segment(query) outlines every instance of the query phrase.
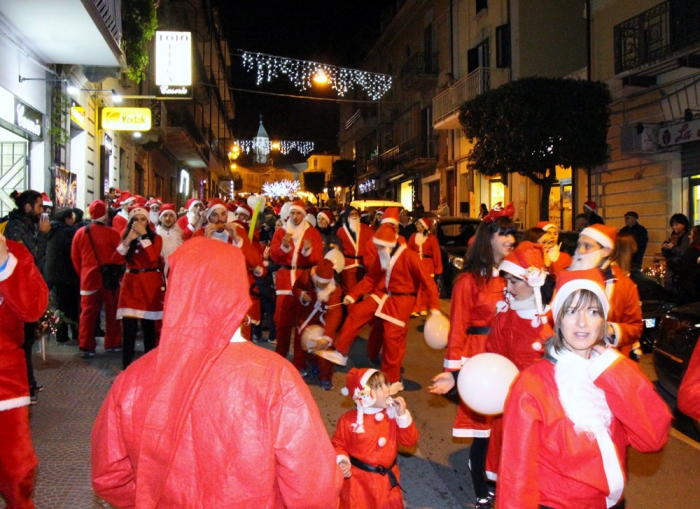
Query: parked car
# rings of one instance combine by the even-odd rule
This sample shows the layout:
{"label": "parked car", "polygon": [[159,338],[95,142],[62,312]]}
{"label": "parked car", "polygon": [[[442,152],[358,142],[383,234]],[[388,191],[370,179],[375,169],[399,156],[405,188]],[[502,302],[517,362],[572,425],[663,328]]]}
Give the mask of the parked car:
{"label": "parked car", "polygon": [[435,232],[441,249],[443,269],[443,273],[439,280],[439,289],[441,298],[450,298],[453,284],[455,277],[463,267],[466,252],[469,240],[475,233],[482,219],[474,218],[452,217],[434,217]]}
{"label": "parked car", "polygon": [[[700,301],[675,308],[667,313],[662,319],[659,326],[659,334],[653,348],[653,363],[660,387],[675,399],[682,379],[687,369],[691,357],[700,335]],[[694,421],[696,429],[700,430],[700,422]]]}

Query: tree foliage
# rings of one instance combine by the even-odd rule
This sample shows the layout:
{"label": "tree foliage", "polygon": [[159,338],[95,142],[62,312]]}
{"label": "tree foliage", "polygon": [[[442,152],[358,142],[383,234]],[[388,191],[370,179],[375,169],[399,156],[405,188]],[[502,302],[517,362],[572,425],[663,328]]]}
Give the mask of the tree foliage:
{"label": "tree foliage", "polygon": [[356,177],[356,164],[354,160],[339,159],[333,162],[330,183],[330,187],[338,186],[345,187],[351,187],[355,185]]}
{"label": "tree foliage", "polygon": [[321,194],[326,186],[326,173],[324,172],[315,171],[315,172],[306,171],[301,174],[302,178],[303,190],[312,193],[316,195]]}
{"label": "tree foliage", "polygon": [[127,72],[129,79],[137,83],[146,77],[145,72],[149,59],[149,44],[158,27],[157,12],[157,0],[122,0],[122,40],[121,44],[128,67]]}
{"label": "tree foliage", "polygon": [[485,175],[501,175],[507,182],[507,174],[516,172],[528,177],[542,187],[540,217],[547,220],[549,192],[556,179],[556,166],[577,168],[604,164],[607,160],[607,133],[610,123],[611,94],[604,83],[560,78],[540,78],[534,77],[511,82],[478,96],[462,105],[460,113],[460,121],[467,138],[476,144],[469,156],[471,166]]}

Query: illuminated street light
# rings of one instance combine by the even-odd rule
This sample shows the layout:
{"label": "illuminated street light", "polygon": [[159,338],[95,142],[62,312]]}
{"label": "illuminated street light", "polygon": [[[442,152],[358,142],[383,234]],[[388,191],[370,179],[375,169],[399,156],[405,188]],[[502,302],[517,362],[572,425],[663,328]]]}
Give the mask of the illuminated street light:
{"label": "illuminated street light", "polygon": [[328,82],[328,77],[324,71],[323,69],[319,69],[316,73],[313,78],[313,80],[316,84],[323,85],[327,84]]}

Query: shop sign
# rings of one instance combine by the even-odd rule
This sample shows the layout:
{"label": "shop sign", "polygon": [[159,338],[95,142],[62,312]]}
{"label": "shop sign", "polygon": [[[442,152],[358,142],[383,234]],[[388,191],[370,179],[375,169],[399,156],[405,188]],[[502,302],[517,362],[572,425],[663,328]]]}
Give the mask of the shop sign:
{"label": "shop sign", "polygon": [[659,146],[664,147],[671,145],[686,143],[700,140],[700,120],[693,121],[660,128],[658,135],[658,142]]}
{"label": "shop sign", "polygon": [[173,99],[188,98],[192,97],[192,32],[157,31],[155,37],[155,55],[156,71],[155,75],[156,97]]}
{"label": "shop sign", "polygon": [[15,98],[15,118],[14,122],[16,126],[40,138],[42,137],[42,130],[43,116],[41,113]]}
{"label": "shop sign", "polygon": [[70,118],[73,123],[85,131],[86,125],[86,115],[85,108],[80,106],[72,106],[70,109]]}
{"label": "shop sign", "polygon": [[147,131],[151,129],[151,115],[152,113],[150,108],[118,107],[105,107],[101,109],[101,128],[106,130],[123,131]]}

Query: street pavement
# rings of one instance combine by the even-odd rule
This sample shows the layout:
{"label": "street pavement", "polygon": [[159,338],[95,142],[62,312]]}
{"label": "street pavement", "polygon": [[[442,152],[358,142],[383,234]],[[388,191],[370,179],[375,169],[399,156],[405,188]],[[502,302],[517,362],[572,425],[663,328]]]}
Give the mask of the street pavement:
{"label": "street pavement", "polygon": [[[98,356],[90,359],[79,358],[76,343],[60,344],[48,340],[45,362],[37,346],[34,359],[37,380],[46,387],[39,395],[39,404],[30,408],[34,444],[40,461],[36,483],[35,502],[38,509],[74,509],[111,507],[93,494],[90,485],[90,434],[93,422],[114,379],[120,371],[121,358],[119,353],[106,353],[98,346]],[[432,377],[441,371],[444,352],[429,349],[418,329],[424,322],[424,318],[412,318],[409,327],[408,348],[405,360],[404,397],[421,434],[417,448],[402,449],[398,460],[402,476],[401,484],[405,491],[405,504],[408,509],[458,509],[475,507],[467,463],[469,440],[451,438],[451,430],[456,410],[455,403],[445,397],[431,395],[426,391]],[[664,450],[654,454],[641,454],[629,449],[629,478],[626,494],[629,509],[700,508],[700,443],[674,430]],[[334,376],[334,390],[322,391],[318,381],[308,376],[307,381],[329,433],[333,433],[338,417],[353,407],[351,399],[340,394],[345,381],[345,374],[352,366],[367,366],[365,341],[359,338],[353,346],[347,368],[339,369]],[[642,370],[653,378],[649,355],[642,360]],[[274,350],[274,345],[263,343],[261,347]],[[449,301],[442,301],[444,311],[448,311]]]}

